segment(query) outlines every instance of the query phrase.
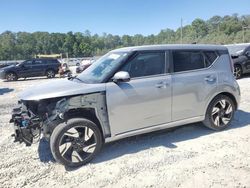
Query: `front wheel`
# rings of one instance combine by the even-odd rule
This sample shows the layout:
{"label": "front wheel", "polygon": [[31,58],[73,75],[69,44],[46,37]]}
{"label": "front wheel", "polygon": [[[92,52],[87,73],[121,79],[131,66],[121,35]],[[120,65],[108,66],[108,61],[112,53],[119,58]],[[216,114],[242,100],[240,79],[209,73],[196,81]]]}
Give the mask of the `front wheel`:
{"label": "front wheel", "polygon": [[16,74],[12,72],[8,73],[6,75],[6,80],[9,81],[16,81],[18,78]]}
{"label": "front wheel", "polygon": [[69,120],[65,123],[60,124],[56,127],[52,133],[50,140],[50,146],[52,154],[57,161],[62,164],[68,167],[78,167],[83,165],[87,163],[93,159],[100,150],[102,146],[102,138],[101,133],[99,129],[96,124],[89,120],[82,118],[74,118]]}
{"label": "front wheel", "polygon": [[206,117],[204,121],[203,122],[204,125],[211,129],[218,131],[222,130],[228,127],[232,120],[234,115],[235,109],[236,108],[234,103],[231,98],[228,97],[224,95],[220,95],[216,97],[215,97],[209,105],[206,113]]}

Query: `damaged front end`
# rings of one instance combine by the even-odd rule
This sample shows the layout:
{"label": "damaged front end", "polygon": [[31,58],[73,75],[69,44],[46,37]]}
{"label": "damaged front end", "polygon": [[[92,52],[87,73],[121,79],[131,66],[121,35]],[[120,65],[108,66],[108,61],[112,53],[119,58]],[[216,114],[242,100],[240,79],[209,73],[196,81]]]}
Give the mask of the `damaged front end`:
{"label": "damaged front end", "polygon": [[12,135],[14,138],[14,142],[21,142],[19,143],[25,142],[26,146],[30,146],[31,144],[39,141],[42,133],[45,138],[49,138],[50,135],[55,127],[64,120],[63,114],[67,111],[67,105],[66,98],[58,98],[56,99],[50,99],[38,101],[24,101],[22,100],[18,102],[18,106],[13,109],[12,113],[12,117],[9,123],[14,123],[14,134]]}
{"label": "damaged front end", "polygon": [[12,117],[10,121],[10,123],[14,123],[14,134],[12,135],[15,139],[14,142],[18,142],[22,143],[23,142],[28,146],[29,146],[34,142],[37,140],[39,140],[41,133],[41,128],[42,126],[40,118],[36,115],[30,110],[28,110],[24,103],[19,102],[19,105],[13,109],[12,113]]}
{"label": "damaged front end", "polygon": [[104,92],[100,93],[95,93],[68,97],[60,98],[47,99],[35,101],[36,100],[30,101],[21,100],[16,108],[13,109],[12,113],[12,117],[10,122],[14,124],[15,133],[13,135],[15,139],[15,142],[24,142],[28,147],[33,143],[38,142],[42,135],[48,140],[56,126],[61,123],[65,122],[69,119],[76,116],[79,117],[84,117],[89,119],[99,125],[104,135],[102,136],[106,137],[110,136],[110,130],[109,126],[107,110],[106,105],[106,97]]}

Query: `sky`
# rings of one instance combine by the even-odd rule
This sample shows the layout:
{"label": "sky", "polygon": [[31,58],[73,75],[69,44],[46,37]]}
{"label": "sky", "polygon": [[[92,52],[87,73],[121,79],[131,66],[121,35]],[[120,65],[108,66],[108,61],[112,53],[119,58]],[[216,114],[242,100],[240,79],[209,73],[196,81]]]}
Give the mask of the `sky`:
{"label": "sky", "polygon": [[169,28],[174,30],[180,27],[182,17],[184,25],[191,24],[195,18],[200,18],[206,20],[215,15],[225,16],[235,13],[242,15],[250,14],[250,0],[174,0],[89,0],[0,0],[0,33],[7,30],[15,32],[21,31],[32,32],[38,31],[57,32],[65,33],[70,31],[77,32],[83,32],[88,29],[92,34],[99,34],[108,33],[116,35],[122,35],[127,34],[131,35],[140,34],[147,35],[159,33],[163,29]]}

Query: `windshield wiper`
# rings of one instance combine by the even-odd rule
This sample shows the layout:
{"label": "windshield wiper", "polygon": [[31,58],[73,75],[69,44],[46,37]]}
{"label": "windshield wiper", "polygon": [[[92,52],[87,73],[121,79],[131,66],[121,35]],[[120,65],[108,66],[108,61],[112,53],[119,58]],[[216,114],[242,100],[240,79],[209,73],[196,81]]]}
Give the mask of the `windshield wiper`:
{"label": "windshield wiper", "polygon": [[67,78],[69,79],[67,80],[74,80],[75,79],[81,82],[84,82],[76,76],[71,76]]}

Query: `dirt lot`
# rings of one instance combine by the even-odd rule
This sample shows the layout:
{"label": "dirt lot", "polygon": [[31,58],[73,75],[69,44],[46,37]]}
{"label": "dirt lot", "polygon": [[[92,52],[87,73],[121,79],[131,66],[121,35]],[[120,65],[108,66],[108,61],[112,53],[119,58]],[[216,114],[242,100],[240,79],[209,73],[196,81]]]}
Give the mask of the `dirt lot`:
{"label": "dirt lot", "polygon": [[126,139],[106,145],[96,159],[90,164],[78,169],[74,170],[65,169],[62,165],[55,163],[51,155],[47,142],[43,141],[30,147],[26,147],[17,143],[13,143],[13,138],[10,136],[12,132],[12,128],[9,122],[11,109],[17,103],[17,93],[26,88],[48,81],[47,79],[41,79],[21,81],[8,83],[0,81],[0,187],[77,187],[75,186],[86,187],[186,187],[250,187],[250,77],[239,80],[242,93],[242,100],[239,112],[238,111],[230,128],[225,131],[219,132],[213,132],[204,127],[199,124],[193,124],[181,127],[174,130],[167,130]]}

